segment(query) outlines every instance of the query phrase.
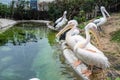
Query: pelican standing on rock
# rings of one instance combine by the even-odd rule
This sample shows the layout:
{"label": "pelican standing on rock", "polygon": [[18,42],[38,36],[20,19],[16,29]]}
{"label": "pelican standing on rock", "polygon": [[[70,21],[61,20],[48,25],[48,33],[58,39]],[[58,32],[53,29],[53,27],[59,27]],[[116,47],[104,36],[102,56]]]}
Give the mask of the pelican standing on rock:
{"label": "pelican standing on rock", "polygon": [[55,21],[55,23],[53,27],[56,29],[61,29],[61,27],[63,27],[67,22],[68,21],[66,17],[67,11],[64,11],[63,16],[59,18]]}
{"label": "pelican standing on rock", "polygon": [[[109,62],[107,58],[103,53],[104,52],[102,52],[90,43],[90,36],[89,31],[90,29],[96,31],[95,29],[97,29],[97,26],[93,23],[88,23],[90,24],[86,25],[85,30],[86,35],[86,39],[79,35],[71,36],[72,33],[77,25],[78,25],[76,21],[74,20],[69,21],[68,24],[55,36],[58,36],[65,31],[69,29],[71,29],[71,30],[67,32],[66,36],[66,40],[67,44],[74,52],[79,59],[83,62],[91,66],[94,66],[104,69],[108,67],[109,67]],[[89,76],[91,73],[91,71],[85,71],[84,73]],[[79,65],[81,62],[78,60],[79,61],[75,62],[75,66]],[[92,67],[91,68],[92,70]]]}
{"label": "pelican standing on rock", "polygon": [[101,27],[99,27],[107,22],[107,19],[106,14],[109,18],[110,16],[108,12],[107,12],[104,6],[101,6],[100,10],[101,9],[102,16],[104,16],[100,18],[93,21],[93,23],[94,23],[98,26],[98,30],[101,31],[102,31]]}
{"label": "pelican standing on rock", "polygon": [[92,29],[97,29],[97,26],[93,23],[88,23],[90,24],[86,25],[85,30],[86,36],[86,40],[85,38],[84,42],[78,41],[74,47],[74,52],[75,52],[77,57],[82,61],[87,64],[90,65],[91,69],[91,71],[87,71],[89,70],[85,71],[88,73],[86,74],[90,74],[88,76],[92,73],[93,69],[93,66],[95,66],[102,69],[103,70],[109,67],[110,65],[110,64],[107,57],[105,56],[103,52],[98,49],[94,46],[90,44],[90,37],[89,30]]}
{"label": "pelican standing on rock", "polygon": [[88,45],[90,42],[90,37],[89,30],[92,29],[97,29],[97,26],[93,23],[88,23],[90,24],[86,25],[85,29],[86,37],[85,42],[80,42],[82,41],[76,42],[78,43],[74,46],[74,50],[79,58],[84,62],[89,65],[98,67],[104,69],[110,66],[108,59],[103,53],[103,52],[98,49],[94,46],[92,45]]}

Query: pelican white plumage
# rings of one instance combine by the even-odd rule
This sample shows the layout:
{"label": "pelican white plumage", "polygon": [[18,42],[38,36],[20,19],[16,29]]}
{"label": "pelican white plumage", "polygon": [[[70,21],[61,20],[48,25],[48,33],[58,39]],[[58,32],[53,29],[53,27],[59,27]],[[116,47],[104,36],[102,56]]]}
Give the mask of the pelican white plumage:
{"label": "pelican white plumage", "polygon": [[63,27],[67,22],[68,21],[66,17],[67,11],[64,11],[63,16],[59,18],[55,21],[55,23],[53,27],[56,29],[61,29],[61,27]]}
{"label": "pelican white plumage", "polygon": [[69,46],[74,52],[75,54],[76,52],[77,57],[82,61],[89,65],[93,65],[97,67],[99,67],[103,69],[107,68],[108,66],[109,68],[109,62],[107,58],[103,53],[104,52],[102,52],[90,43],[90,37],[89,30],[92,29],[97,29],[97,27],[94,23],[90,23],[87,25],[86,25],[85,29],[86,35],[86,39],[79,35],[75,35],[73,36],[71,35],[75,28],[78,24],[75,20],[72,20],[68,22],[68,24],[55,36],[58,36],[65,31],[71,28],[72,28],[68,33],[67,31],[66,37],[66,41]]}
{"label": "pelican white plumage", "polygon": [[[100,10],[101,9],[101,12],[103,17],[100,18],[93,21],[93,23],[95,23],[97,25],[100,32],[102,30],[100,26],[104,24],[107,22],[107,16],[110,17],[109,13],[106,10],[104,6],[101,6]],[[106,16],[106,15],[108,15]]]}

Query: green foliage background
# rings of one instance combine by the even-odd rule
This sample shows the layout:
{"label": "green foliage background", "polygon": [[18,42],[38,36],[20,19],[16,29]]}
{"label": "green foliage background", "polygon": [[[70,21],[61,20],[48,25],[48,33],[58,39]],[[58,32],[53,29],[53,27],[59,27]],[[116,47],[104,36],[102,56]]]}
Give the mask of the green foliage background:
{"label": "green foliage background", "polygon": [[79,21],[77,22],[82,22],[86,20],[85,15],[86,14],[90,12],[94,9],[95,5],[101,6],[105,6],[109,12],[111,9],[114,10],[116,9],[118,12],[120,9],[118,8],[120,5],[120,0],[55,0],[55,1],[48,4],[49,8],[49,10],[48,11],[44,11],[30,10],[32,9],[28,10],[27,10],[24,8],[25,6],[28,7],[30,2],[28,1],[22,0],[18,0],[19,4],[16,5],[16,7],[14,7],[15,3],[15,1],[13,0],[10,4],[9,6],[4,4],[0,3],[0,17],[6,18],[7,16],[7,18],[22,19],[44,19],[51,20],[55,21],[58,17],[62,16],[62,15],[65,10],[69,13],[67,13],[67,17],[69,20],[72,19],[76,19]]}

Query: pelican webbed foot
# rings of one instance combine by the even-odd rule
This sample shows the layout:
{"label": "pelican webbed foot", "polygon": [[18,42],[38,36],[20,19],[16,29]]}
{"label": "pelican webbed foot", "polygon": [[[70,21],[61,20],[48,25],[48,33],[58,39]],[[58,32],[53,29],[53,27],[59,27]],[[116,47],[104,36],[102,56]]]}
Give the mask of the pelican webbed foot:
{"label": "pelican webbed foot", "polygon": [[82,73],[83,74],[88,77],[92,74],[91,70],[83,70]]}
{"label": "pelican webbed foot", "polygon": [[82,63],[80,60],[76,60],[73,64],[74,67],[76,67]]}

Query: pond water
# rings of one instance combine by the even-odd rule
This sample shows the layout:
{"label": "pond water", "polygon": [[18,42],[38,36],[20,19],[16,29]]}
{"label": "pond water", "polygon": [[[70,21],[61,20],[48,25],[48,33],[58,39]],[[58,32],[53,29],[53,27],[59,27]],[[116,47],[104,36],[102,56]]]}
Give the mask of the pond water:
{"label": "pond water", "polygon": [[0,80],[28,80],[31,78],[36,77],[41,79],[39,80],[80,80],[80,79],[68,64],[66,64],[66,62],[62,54],[62,52],[60,48],[60,46],[55,40],[55,36],[56,32],[52,31],[45,26],[37,24],[29,23],[23,23],[14,26],[5,32],[1,34],[0,35]]}

